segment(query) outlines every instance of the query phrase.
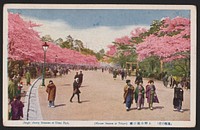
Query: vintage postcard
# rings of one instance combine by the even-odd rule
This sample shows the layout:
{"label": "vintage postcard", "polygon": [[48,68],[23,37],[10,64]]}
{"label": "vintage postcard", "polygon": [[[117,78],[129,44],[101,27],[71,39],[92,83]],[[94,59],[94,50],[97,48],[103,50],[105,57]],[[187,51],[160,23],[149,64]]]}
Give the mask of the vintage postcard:
{"label": "vintage postcard", "polygon": [[15,127],[19,126],[28,127],[196,127],[196,54],[197,40],[196,29],[197,25],[196,20],[196,7],[192,5],[158,5],[110,4],[108,5],[102,4],[14,4],[5,4],[3,12],[3,124],[7,127]]}

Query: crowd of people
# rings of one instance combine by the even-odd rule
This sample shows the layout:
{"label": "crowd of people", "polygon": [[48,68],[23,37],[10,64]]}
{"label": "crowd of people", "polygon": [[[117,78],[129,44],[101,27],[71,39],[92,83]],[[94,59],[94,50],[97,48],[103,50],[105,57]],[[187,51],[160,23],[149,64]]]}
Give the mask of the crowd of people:
{"label": "crowd of people", "polygon": [[[8,79],[9,77],[8,86],[8,100],[9,104],[8,105],[12,108],[10,109],[9,110],[9,119],[14,120],[21,119],[23,116],[23,108],[22,110],[23,103],[20,101],[22,96],[25,96],[25,91],[22,92],[22,88],[26,86],[27,87],[31,86],[31,79],[37,78],[38,77],[42,75],[43,65],[44,64],[38,63],[31,63],[27,64],[24,64],[20,66],[21,65],[17,64],[12,68],[12,71],[9,67]],[[45,74],[46,79],[49,75],[50,72],[51,74],[50,73],[51,76],[50,77],[54,76],[54,77],[58,76],[67,75],[70,71],[71,70],[79,70],[81,69],[86,71],[88,70],[92,70],[96,71],[97,69],[97,67],[86,66],[82,65],[73,65],[53,64],[47,64],[45,69],[46,71],[46,76]],[[54,102],[56,94],[56,87],[52,80],[50,80],[46,91],[48,94],[49,107],[55,107]],[[78,82],[79,87],[81,86],[83,79],[83,75],[81,70],[80,72]],[[18,114],[20,118],[15,118],[18,111],[20,111],[20,113]],[[18,105],[14,102],[20,102],[22,105]],[[25,79],[25,83],[21,80]]]}
{"label": "crowd of people", "polygon": [[[135,80],[136,87],[135,87],[131,84],[131,80],[126,80],[126,85],[124,88],[124,102],[126,105],[126,110],[129,111],[133,102],[134,99],[138,110],[141,110],[144,106],[145,98],[145,96],[150,110],[153,110],[153,103],[159,103],[158,97],[156,93],[156,88],[153,80],[149,80],[148,83],[144,89],[143,85],[143,81],[142,74],[138,72],[136,77]],[[174,87],[174,101],[173,99],[174,111],[176,111],[177,110],[181,112],[183,111],[182,109],[183,93],[182,84],[179,82],[175,82]],[[73,102],[72,100],[75,95],[77,95],[78,99],[78,103],[81,103],[80,98],[80,94],[81,92],[79,88],[80,88],[83,81],[83,74],[81,70],[79,73],[77,71],[74,77],[73,88],[73,92],[71,97],[70,100],[71,104]],[[121,79],[123,80],[127,78],[124,74],[125,71],[123,69],[120,71],[115,71],[118,69],[114,69],[113,71],[112,69],[113,74],[113,78],[116,79],[116,75],[121,74]],[[51,94],[49,91],[49,86],[48,84],[47,88],[49,104],[50,107],[54,107],[54,102],[55,98],[54,96],[53,100],[49,100],[49,98]],[[53,91],[53,95],[55,95],[55,88],[53,88],[52,91]],[[102,69],[102,73],[103,72],[109,69]],[[53,83],[54,82],[50,80],[50,86],[52,82]],[[53,105],[50,104],[52,104],[53,102]]]}
{"label": "crowd of people", "polygon": [[[124,88],[124,102],[126,105],[126,110],[129,111],[133,102],[134,99],[138,110],[141,110],[144,106],[145,94],[146,96],[147,102],[149,105],[149,109],[153,110],[153,103],[159,103],[159,101],[156,92],[156,88],[153,80],[149,80],[148,83],[144,89],[143,84],[143,79],[141,71],[137,71],[136,74],[135,82],[136,87],[133,87],[135,86],[131,84],[131,80],[126,80],[126,85]],[[164,86],[167,87],[174,89],[174,97],[173,99],[174,111],[177,111],[182,112],[183,92],[184,92],[183,88],[188,89],[190,89],[190,82],[188,77],[187,79],[185,75],[183,75],[181,79],[179,78],[178,80],[175,76],[169,75],[168,76],[166,72],[162,79],[163,83]],[[109,73],[112,73],[114,81],[115,79],[116,81],[117,76],[120,76],[121,80],[123,80],[127,78],[127,71],[124,69],[115,69],[111,68],[113,69],[109,69]]]}
{"label": "crowd of people", "polygon": [[128,74],[127,70],[125,69],[115,69],[111,68],[110,70],[109,68],[109,73],[112,73],[113,75],[114,80],[116,80],[117,76],[120,75],[121,75],[121,79],[123,80],[127,78]]}
{"label": "crowd of people", "polygon": [[183,77],[182,75],[181,79],[176,79],[176,77],[172,75],[168,75],[166,72],[162,79],[163,83],[166,88],[169,87],[169,88],[173,88],[177,85],[175,84],[179,84],[180,83],[182,87],[182,88],[189,89],[190,89],[190,81],[189,77],[186,77],[183,73]]}
{"label": "crowd of people", "polygon": [[[23,68],[23,70],[19,71],[21,73],[14,73],[11,75],[9,77],[8,91],[9,103],[11,105],[11,109],[9,119],[16,120],[23,118],[23,110],[24,104],[20,100],[22,95],[21,91],[23,87],[24,83],[22,82],[22,78],[26,78],[26,86],[31,86],[31,79],[36,77],[41,76],[41,64],[29,64],[29,66]],[[126,80],[126,84],[124,88],[124,102],[126,105],[126,110],[129,111],[134,99],[137,109],[140,110],[144,108],[145,97],[146,99],[150,110],[153,110],[153,103],[159,103],[159,101],[156,92],[156,87],[153,80],[149,80],[145,88],[144,89],[143,83],[143,79],[142,74],[139,70],[136,74],[135,83],[137,85],[132,85],[130,80]],[[96,71],[98,68],[94,67],[78,66],[65,65],[61,65],[49,64],[46,68],[46,76],[48,76],[48,73],[52,73],[50,75],[55,77],[59,75],[59,76],[66,75],[72,70],[77,71],[74,77],[73,88],[72,95],[69,101],[72,103],[73,98],[76,94],[78,98],[78,103],[81,103],[80,98],[80,92],[81,94],[80,88],[82,84],[83,80],[83,75],[82,71],[78,72],[78,70],[92,70]],[[180,82],[176,81],[172,75],[168,75],[166,74],[163,78],[163,83],[165,87],[174,88],[174,100],[173,98],[174,111],[182,111],[183,92],[183,88],[189,89],[189,81],[184,75]],[[48,95],[48,106],[53,108],[55,107],[56,87],[53,81],[54,80],[50,80],[47,86],[46,91]],[[102,72],[107,71],[113,75],[114,80],[116,80],[117,76],[120,75],[120,79],[123,80],[127,79],[128,75],[128,71],[125,69],[103,68],[101,68]],[[31,70],[31,68],[35,68],[36,71]],[[34,75],[33,72],[37,72]]]}

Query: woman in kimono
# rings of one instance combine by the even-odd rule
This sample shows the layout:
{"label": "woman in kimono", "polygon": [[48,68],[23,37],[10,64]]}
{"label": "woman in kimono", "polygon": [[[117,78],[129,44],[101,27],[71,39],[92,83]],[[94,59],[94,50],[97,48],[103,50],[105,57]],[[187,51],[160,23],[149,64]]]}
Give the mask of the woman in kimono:
{"label": "woman in kimono", "polygon": [[126,84],[127,83],[125,87],[124,88],[124,103],[126,103],[126,110],[129,111],[132,103],[133,103],[133,99],[134,89],[133,85],[129,82],[132,82],[130,80],[126,80]]}
{"label": "woman in kimono", "polygon": [[153,109],[153,103],[159,103],[159,101],[156,94],[156,89],[154,83],[153,79],[152,81],[151,79],[148,83],[148,85],[146,87],[146,93],[147,103],[149,103],[149,107],[152,111]]}
{"label": "woman in kimono", "polygon": [[137,107],[138,111],[139,110],[144,107],[144,95],[145,91],[143,86],[141,81],[139,84],[138,82],[135,92],[135,100]]}

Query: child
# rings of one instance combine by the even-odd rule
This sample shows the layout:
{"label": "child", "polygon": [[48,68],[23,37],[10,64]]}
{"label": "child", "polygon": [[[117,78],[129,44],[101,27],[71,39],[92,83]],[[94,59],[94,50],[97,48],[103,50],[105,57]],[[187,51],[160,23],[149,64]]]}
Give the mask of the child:
{"label": "child", "polygon": [[18,86],[17,95],[21,95],[21,90],[23,86],[23,82],[19,82],[21,83],[18,83]]}

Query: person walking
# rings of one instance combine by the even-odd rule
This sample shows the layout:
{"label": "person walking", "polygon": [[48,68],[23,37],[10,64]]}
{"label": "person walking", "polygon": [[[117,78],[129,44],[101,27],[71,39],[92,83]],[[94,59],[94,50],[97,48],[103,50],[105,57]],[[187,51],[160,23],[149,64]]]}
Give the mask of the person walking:
{"label": "person walking", "polygon": [[56,77],[58,72],[57,67],[55,67],[53,71],[54,75],[54,77]]}
{"label": "person walking", "polygon": [[113,73],[113,77],[115,81],[117,77],[117,69],[114,69]]}
{"label": "person walking", "polygon": [[168,83],[168,75],[166,73],[165,75],[162,80],[163,80],[163,84],[167,89]]}
{"label": "person walking", "polygon": [[175,80],[171,74],[168,78],[168,80],[170,88],[173,88],[175,83]]}
{"label": "person walking", "polygon": [[30,85],[31,85],[30,82],[31,76],[29,71],[28,69],[25,75],[27,86]]}
{"label": "person walking", "polygon": [[76,74],[74,77],[74,79],[79,78],[79,75],[77,71]]}
{"label": "person walking", "polygon": [[158,96],[157,98],[156,92],[156,88],[154,84],[154,82],[155,81],[151,80],[147,83],[149,84],[146,86],[146,93],[147,103],[149,103],[149,107],[152,111],[153,109],[153,103],[159,103]]}
{"label": "person walking", "polygon": [[143,79],[140,73],[138,73],[135,80],[135,84],[143,83]]}
{"label": "person walking", "polygon": [[175,87],[174,90],[174,98],[173,99],[174,111],[178,111],[177,110],[180,112],[183,112],[182,108],[183,96],[184,91],[183,90],[180,82],[178,82]]}
{"label": "person walking", "polygon": [[54,100],[55,102],[56,92],[56,87],[52,80],[50,80],[48,85],[47,86],[46,92],[48,93],[48,99],[49,103],[48,106],[54,108],[55,107]]}
{"label": "person walking", "polygon": [[144,95],[145,91],[143,86],[141,81],[139,84],[138,83],[135,91],[135,100],[138,111],[139,110],[144,107]]}
{"label": "person walking", "polygon": [[127,70],[125,68],[124,73],[124,77],[126,80],[127,76]]}
{"label": "person walking", "polygon": [[79,94],[81,93],[79,89],[80,85],[79,87],[79,80],[80,79],[76,78],[73,83],[73,93],[70,99],[71,104],[72,102],[72,100],[76,93],[78,97],[78,103],[82,103],[80,101],[80,95]]}
{"label": "person walking", "polygon": [[19,119],[23,118],[23,110],[24,104],[20,101],[21,97],[22,96],[15,96],[12,102],[11,103],[11,120],[21,120]]}
{"label": "person walking", "polygon": [[83,80],[83,74],[81,70],[79,76],[78,74],[79,82],[79,87],[81,87]]}
{"label": "person walking", "polygon": [[134,87],[131,83],[131,81],[130,80],[126,80],[126,86],[124,88],[124,93],[123,98],[124,96],[124,103],[126,103],[126,110],[129,111],[131,107],[131,105],[133,102]]}
{"label": "person walking", "polygon": [[124,80],[125,75],[124,68],[121,72],[121,79]]}
{"label": "person walking", "polygon": [[181,82],[182,88],[186,88],[186,77],[184,73],[181,79]]}
{"label": "person walking", "polygon": [[8,102],[11,103],[12,102],[14,98],[17,94],[17,87],[13,80],[13,79],[12,75],[9,79],[8,88],[8,97],[10,101]]}

